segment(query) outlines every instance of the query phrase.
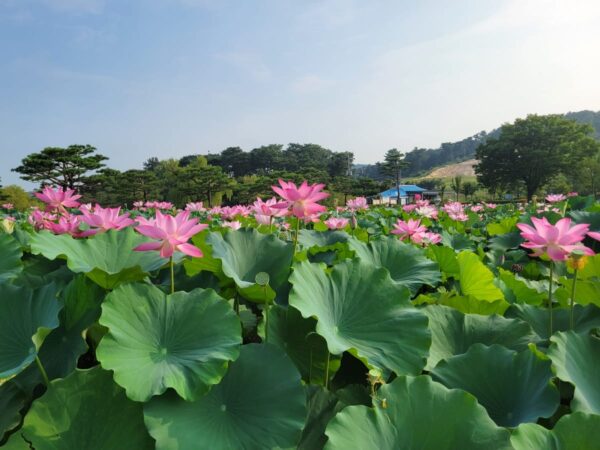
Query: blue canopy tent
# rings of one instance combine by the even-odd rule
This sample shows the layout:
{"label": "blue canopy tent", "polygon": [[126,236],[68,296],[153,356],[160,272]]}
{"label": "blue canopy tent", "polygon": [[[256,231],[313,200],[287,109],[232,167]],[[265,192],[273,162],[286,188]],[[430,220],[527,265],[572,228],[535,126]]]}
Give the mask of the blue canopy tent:
{"label": "blue canopy tent", "polygon": [[[406,204],[410,198],[415,196],[415,194],[423,194],[427,190],[415,185],[400,185],[400,204]],[[398,188],[392,188],[380,193],[378,196],[385,202],[388,203],[391,201],[395,201],[398,197]]]}

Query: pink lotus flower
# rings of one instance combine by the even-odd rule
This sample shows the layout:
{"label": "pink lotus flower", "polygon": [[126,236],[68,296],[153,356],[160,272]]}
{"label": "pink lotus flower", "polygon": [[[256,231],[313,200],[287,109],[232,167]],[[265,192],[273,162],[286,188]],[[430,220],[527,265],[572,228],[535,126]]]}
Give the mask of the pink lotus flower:
{"label": "pink lotus flower", "polygon": [[59,217],[57,222],[47,222],[46,227],[53,233],[58,235],[63,234],[69,234],[74,237],[82,237],[82,233],[80,227],[81,222],[79,216],[71,215],[67,214]]}
{"label": "pink lotus flower", "polygon": [[135,222],[129,217],[129,213],[127,213],[120,215],[120,207],[116,208],[103,208],[98,204],[92,209],[90,209],[81,207],[80,210],[83,215],[81,220],[90,226],[91,228],[83,232],[81,236],[88,236],[96,234],[99,232],[104,232],[110,229],[120,230],[133,224]]}
{"label": "pink lotus flower", "polygon": [[467,221],[469,217],[465,214],[463,206],[460,202],[449,202],[442,208],[448,215],[452,220],[461,221]]}
{"label": "pink lotus flower", "polygon": [[248,207],[240,205],[236,205],[234,206],[229,206],[221,207],[220,212],[221,216],[225,219],[231,220],[238,216],[246,217],[250,214],[250,210]]}
{"label": "pink lotus flower", "polygon": [[[281,217],[286,215],[287,211],[278,206],[277,198],[273,197],[265,202],[259,198],[254,202],[252,208],[257,215],[272,216]],[[283,207],[285,208],[288,206],[284,203]]]}
{"label": "pink lotus flower", "polygon": [[348,225],[349,221],[348,219],[344,218],[338,218],[332,217],[323,222],[331,230],[342,229],[346,227]]}
{"label": "pink lotus flower", "polygon": [[553,203],[560,202],[566,200],[567,197],[565,195],[561,194],[550,194],[545,197],[545,198],[547,202]]}
{"label": "pink lotus flower", "polygon": [[49,224],[57,219],[57,216],[58,215],[43,211],[41,211],[37,208],[33,209],[28,218],[28,222],[37,230],[46,229],[51,229]]}
{"label": "pink lotus flower", "polygon": [[144,201],[136,201],[132,203],[134,204],[133,205],[134,209],[140,209],[144,208]]}
{"label": "pink lotus flower", "polygon": [[427,232],[427,228],[425,226],[421,225],[420,220],[416,220],[410,219],[406,222],[402,220],[398,219],[391,233],[399,236],[401,240],[411,239],[414,234]]}
{"label": "pink lotus flower", "polygon": [[424,246],[437,244],[442,241],[442,237],[440,234],[432,232],[424,232],[422,233],[416,233],[411,236],[411,240],[416,243]]}
{"label": "pink lotus flower", "polygon": [[516,225],[521,231],[521,236],[528,241],[520,245],[533,250],[532,256],[542,257],[546,256],[553,261],[564,261],[573,251],[578,250],[582,251],[585,255],[593,255],[594,253],[591,249],[579,244],[584,238],[589,229],[589,224],[582,224],[571,226],[571,219],[567,218],[560,219],[555,225],[550,224],[546,218],[541,219],[533,217],[531,219],[534,227],[520,223]]}
{"label": "pink lotus flower", "polygon": [[272,220],[273,216],[259,214],[255,214],[254,217],[258,224],[261,225],[271,225]]}
{"label": "pink lotus flower", "polygon": [[493,203],[484,203],[486,202],[483,203],[486,208],[491,209],[495,209],[497,208],[497,204]]}
{"label": "pink lotus flower", "polygon": [[237,230],[241,228],[242,226],[242,224],[238,221],[224,221],[222,224],[223,227],[229,228],[233,230]]}
{"label": "pink lotus flower", "polygon": [[142,234],[159,241],[144,243],[133,249],[136,251],[160,250],[160,256],[164,258],[171,257],[176,250],[191,256],[200,257],[204,256],[196,246],[186,243],[190,238],[208,227],[206,224],[198,224],[198,218],[189,219],[190,211],[185,211],[178,213],[175,217],[163,214],[157,210],[155,219],[150,220],[137,218],[143,223],[135,228],[135,229]]}
{"label": "pink lotus flower", "polygon": [[170,210],[174,208],[174,206],[171,202],[161,201],[163,202],[155,201],[147,201],[145,204],[146,208],[152,208],[158,210]]}
{"label": "pink lotus flower", "polygon": [[283,198],[285,202],[278,204],[276,208],[291,208],[293,215],[299,218],[303,218],[326,211],[325,207],[317,203],[319,201],[328,197],[330,195],[321,191],[326,186],[323,184],[314,184],[309,186],[305,179],[299,188],[292,182],[286,182],[279,180],[280,187],[272,186],[273,191]]}
{"label": "pink lotus flower", "polygon": [[600,232],[595,232],[591,231],[587,233],[588,236],[598,241],[600,241]]}
{"label": "pink lotus flower", "polygon": [[569,192],[567,195],[567,197],[574,197],[578,196],[578,193],[576,192]]}
{"label": "pink lotus flower", "polygon": [[470,210],[475,213],[476,213],[480,212],[484,210],[484,207],[481,205],[474,205],[470,207]]}
{"label": "pink lotus flower", "polygon": [[14,205],[11,203],[5,203],[1,205],[3,209],[10,210],[14,209]]}
{"label": "pink lotus flower", "polygon": [[77,201],[82,195],[75,195],[75,191],[71,189],[63,190],[62,186],[55,190],[49,186],[45,186],[41,193],[35,193],[35,196],[42,201],[47,204],[46,211],[58,211],[62,213],[66,213],[66,208],[74,208],[78,207],[80,203]]}
{"label": "pink lotus flower", "polygon": [[186,204],[185,210],[187,211],[194,212],[202,212],[207,210],[203,207],[203,202],[191,202]]}
{"label": "pink lotus flower", "polygon": [[415,204],[407,204],[402,207],[402,210],[407,213],[410,213],[414,211],[417,207],[417,205]]}
{"label": "pink lotus flower", "polygon": [[368,209],[368,205],[367,200],[365,197],[356,197],[356,198],[348,200],[346,204],[349,210],[353,212]]}
{"label": "pink lotus flower", "polygon": [[435,206],[429,205],[425,205],[416,208],[414,212],[420,216],[432,219],[437,220],[438,216],[438,212]]}

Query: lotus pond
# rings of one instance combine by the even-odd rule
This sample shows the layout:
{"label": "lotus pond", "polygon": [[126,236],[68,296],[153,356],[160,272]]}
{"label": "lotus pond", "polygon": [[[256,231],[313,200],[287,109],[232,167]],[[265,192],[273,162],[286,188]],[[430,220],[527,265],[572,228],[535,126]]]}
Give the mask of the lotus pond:
{"label": "lotus pond", "polygon": [[441,207],[422,200],[402,208],[368,205],[361,199],[349,201],[347,207],[326,209],[318,203],[326,197],[320,185],[297,186],[283,182],[273,190],[281,197],[247,206],[208,208],[193,202],[181,213],[166,202],[141,203],[128,212],[78,203],[75,193],[49,189],[39,195],[48,208],[24,213],[0,209],[0,444],[8,449],[61,450],[315,449],[342,450],[443,449],[588,450],[600,448],[600,260],[599,252],[600,205],[591,198],[555,196],[549,204],[463,205],[451,203]]}

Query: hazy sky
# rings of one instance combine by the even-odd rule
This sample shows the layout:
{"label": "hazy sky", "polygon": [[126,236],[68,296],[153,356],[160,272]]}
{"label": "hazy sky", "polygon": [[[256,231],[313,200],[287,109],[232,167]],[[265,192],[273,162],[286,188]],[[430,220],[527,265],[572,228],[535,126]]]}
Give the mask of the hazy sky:
{"label": "hazy sky", "polygon": [[149,156],[178,157],[192,153],[217,152],[229,146],[253,147],[269,143],[314,142],[337,151],[354,151],[357,162],[377,162],[388,148],[438,147],[441,142],[457,140],[531,113],[555,113],[586,109],[600,110],[600,0],[422,0],[418,1],[326,0],[0,0],[0,176],[4,185],[18,181],[18,176],[10,171],[27,154],[51,145],[92,144],[110,158],[109,165],[121,169],[139,167]]}

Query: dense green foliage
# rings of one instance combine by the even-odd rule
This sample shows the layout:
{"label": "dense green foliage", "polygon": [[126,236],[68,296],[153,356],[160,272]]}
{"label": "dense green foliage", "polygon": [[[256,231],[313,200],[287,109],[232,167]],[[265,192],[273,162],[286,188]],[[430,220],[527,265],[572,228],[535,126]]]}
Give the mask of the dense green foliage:
{"label": "dense green foliage", "polygon": [[[17,219],[10,233],[0,232],[0,441],[9,450],[249,449],[351,450],[442,449],[592,449],[596,445],[600,420],[600,255],[586,257],[574,273],[573,259],[553,263],[527,255],[516,227],[541,213],[552,222],[565,215],[600,232],[600,205],[590,198],[574,197],[555,204],[556,208],[538,213],[535,205],[465,208],[462,222],[440,209],[437,218],[427,218],[395,208],[377,207],[359,211],[328,211],[306,224],[293,217],[281,217],[266,226],[240,207],[234,218],[242,228],[230,230],[218,211],[192,213],[209,226],[190,239],[204,255],[163,257],[156,251],[132,251],[150,240],[130,226],[83,238],[36,230],[23,218]],[[440,237],[440,243],[403,241],[389,233],[395,221],[417,218]],[[338,230],[326,230],[325,217],[356,219]],[[585,245],[598,245],[586,236]]]}

